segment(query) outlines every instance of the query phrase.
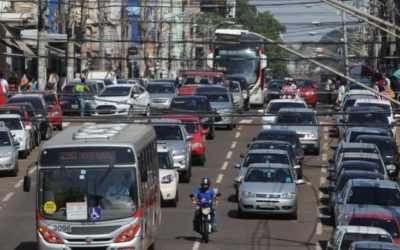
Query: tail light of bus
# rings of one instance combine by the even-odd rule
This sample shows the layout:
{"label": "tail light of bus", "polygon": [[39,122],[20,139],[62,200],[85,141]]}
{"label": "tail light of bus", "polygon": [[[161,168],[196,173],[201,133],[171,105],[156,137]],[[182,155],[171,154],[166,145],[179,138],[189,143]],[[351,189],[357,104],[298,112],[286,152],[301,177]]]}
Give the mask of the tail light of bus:
{"label": "tail light of bus", "polygon": [[39,232],[46,242],[54,244],[62,244],[64,243],[62,239],[54,232],[42,226],[39,226],[38,229]]}
{"label": "tail light of bus", "polygon": [[114,242],[117,243],[129,242],[130,241],[135,237],[137,233],[140,229],[140,224],[134,224],[130,226],[129,227],[129,228],[125,230],[118,236]]}

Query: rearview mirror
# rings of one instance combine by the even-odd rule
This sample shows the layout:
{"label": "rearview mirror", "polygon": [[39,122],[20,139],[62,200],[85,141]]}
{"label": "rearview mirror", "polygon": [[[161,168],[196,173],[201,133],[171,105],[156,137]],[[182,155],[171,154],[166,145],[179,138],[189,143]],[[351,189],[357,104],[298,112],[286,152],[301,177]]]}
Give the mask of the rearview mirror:
{"label": "rearview mirror", "polygon": [[342,198],[339,194],[335,196],[333,200],[334,203],[341,204],[343,203],[343,199]]}
{"label": "rearview mirror", "polygon": [[234,164],[234,168],[240,169],[240,167],[241,169],[240,164]]}
{"label": "rearview mirror", "polygon": [[24,176],[23,183],[23,191],[26,192],[30,192],[31,180],[30,176],[26,175],[28,176]]}

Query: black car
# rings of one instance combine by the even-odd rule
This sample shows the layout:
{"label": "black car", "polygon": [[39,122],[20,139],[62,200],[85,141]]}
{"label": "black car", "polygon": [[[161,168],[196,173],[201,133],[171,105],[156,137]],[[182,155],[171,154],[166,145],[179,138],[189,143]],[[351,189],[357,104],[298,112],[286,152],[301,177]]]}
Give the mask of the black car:
{"label": "black car", "polygon": [[[60,104],[62,110],[64,115],[76,115],[80,114],[80,103],[79,98],[77,94],[74,90],[74,87],[78,84],[82,84],[79,82],[71,82],[66,85],[61,92],[58,92],[58,96]],[[97,94],[95,84],[97,83],[85,83],[85,87],[86,85],[88,90],[83,93],[85,99],[91,99]],[[85,103],[85,113],[90,113],[91,108],[89,104]]]}
{"label": "black car", "polygon": [[299,160],[302,162],[304,158],[304,152],[301,145],[298,135],[295,131],[288,130],[274,129],[268,129],[266,130],[262,130],[252,141],[268,140],[281,141],[285,141],[291,143],[297,158]]}
{"label": "black car", "polygon": [[232,82],[238,82],[240,85],[242,91],[242,95],[244,100],[244,110],[247,111],[250,109],[250,92],[246,78],[242,77],[234,76],[227,76],[226,78],[229,83]]}
{"label": "black car", "polygon": [[357,137],[356,141],[362,143],[370,143],[375,144],[378,148],[382,158],[384,162],[390,178],[396,180],[398,177],[400,167],[399,156],[400,156],[398,148],[395,139],[391,137],[387,136],[365,135],[361,135]]}
{"label": "black car", "polygon": [[47,140],[51,138],[53,129],[50,120],[48,116],[48,107],[46,103],[42,94],[19,94],[14,96],[8,100],[8,104],[21,103],[30,103],[34,108],[36,112],[36,119],[39,123],[40,130],[41,134],[41,139],[43,140]]}
{"label": "black car", "polygon": [[210,131],[207,135],[207,139],[213,139],[215,136],[215,111],[212,109],[207,97],[201,96],[177,96],[172,99],[170,106],[167,112],[174,115],[178,114],[185,115],[194,115],[200,117],[200,121],[204,129],[208,129]]}
{"label": "black car", "polygon": [[272,80],[266,85],[265,94],[265,99],[266,103],[268,103],[272,100],[277,99],[279,99],[281,95],[281,91],[285,82],[284,80]]}

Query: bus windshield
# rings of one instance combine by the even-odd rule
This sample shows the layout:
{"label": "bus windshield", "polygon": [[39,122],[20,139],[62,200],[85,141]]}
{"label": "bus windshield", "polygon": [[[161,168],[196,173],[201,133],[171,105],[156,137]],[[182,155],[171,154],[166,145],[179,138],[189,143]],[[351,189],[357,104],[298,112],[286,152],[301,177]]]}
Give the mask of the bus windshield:
{"label": "bus windshield", "polygon": [[38,197],[39,210],[42,215],[50,220],[73,221],[103,221],[127,218],[131,216],[136,212],[137,204],[136,175],[134,167],[121,168],[115,167],[113,168],[84,168],[62,169],[42,169],[39,173],[39,185],[40,187]]}
{"label": "bus windshield", "polygon": [[240,49],[234,50],[224,49],[216,50],[215,55],[215,68],[217,69],[221,68],[226,71],[226,75],[231,76],[237,76],[244,77],[249,85],[256,83],[259,77],[259,63],[260,59],[258,54],[256,50],[246,49]]}

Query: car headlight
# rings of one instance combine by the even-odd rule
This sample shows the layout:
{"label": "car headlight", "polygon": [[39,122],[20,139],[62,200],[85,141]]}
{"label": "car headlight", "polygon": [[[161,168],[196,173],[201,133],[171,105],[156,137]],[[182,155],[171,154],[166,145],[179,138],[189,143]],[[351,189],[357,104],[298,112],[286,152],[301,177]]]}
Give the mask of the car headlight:
{"label": "car headlight", "polygon": [[294,199],[296,195],[295,193],[283,193],[281,196],[282,199]]}
{"label": "car headlight", "polygon": [[389,173],[393,173],[396,169],[396,166],[393,164],[388,164],[390,165],[386,165],[386,168]]}
{"label": "car headlight", "polygon": [[3,152],[5,153],[0,153],[0,157],[11,157],[13,154],[13,152]]}
{"label": "car headlight", "polygon": [[170,175],[167,175],[163,177],[162,176],[161,183],[166,184],[168,184],[172,182],[173,180],[173,175],[169,174]]}
{"label": "car headlight", "polygon": [[242,191],[242,197],[245,198],[250,198],[254,197],[254,194],[252,192],[248,191]]}
{"label": "car headlight", "polygon": [[182,149],[180,150],[173,150],[173,156],[176,156],[185,155],[186,151],[187,150]]}
{"label": "car headlight", "polygon": [[192,148],[199,148],[203,146],[204,145],[200,142],[197,142],[192,144]]}

